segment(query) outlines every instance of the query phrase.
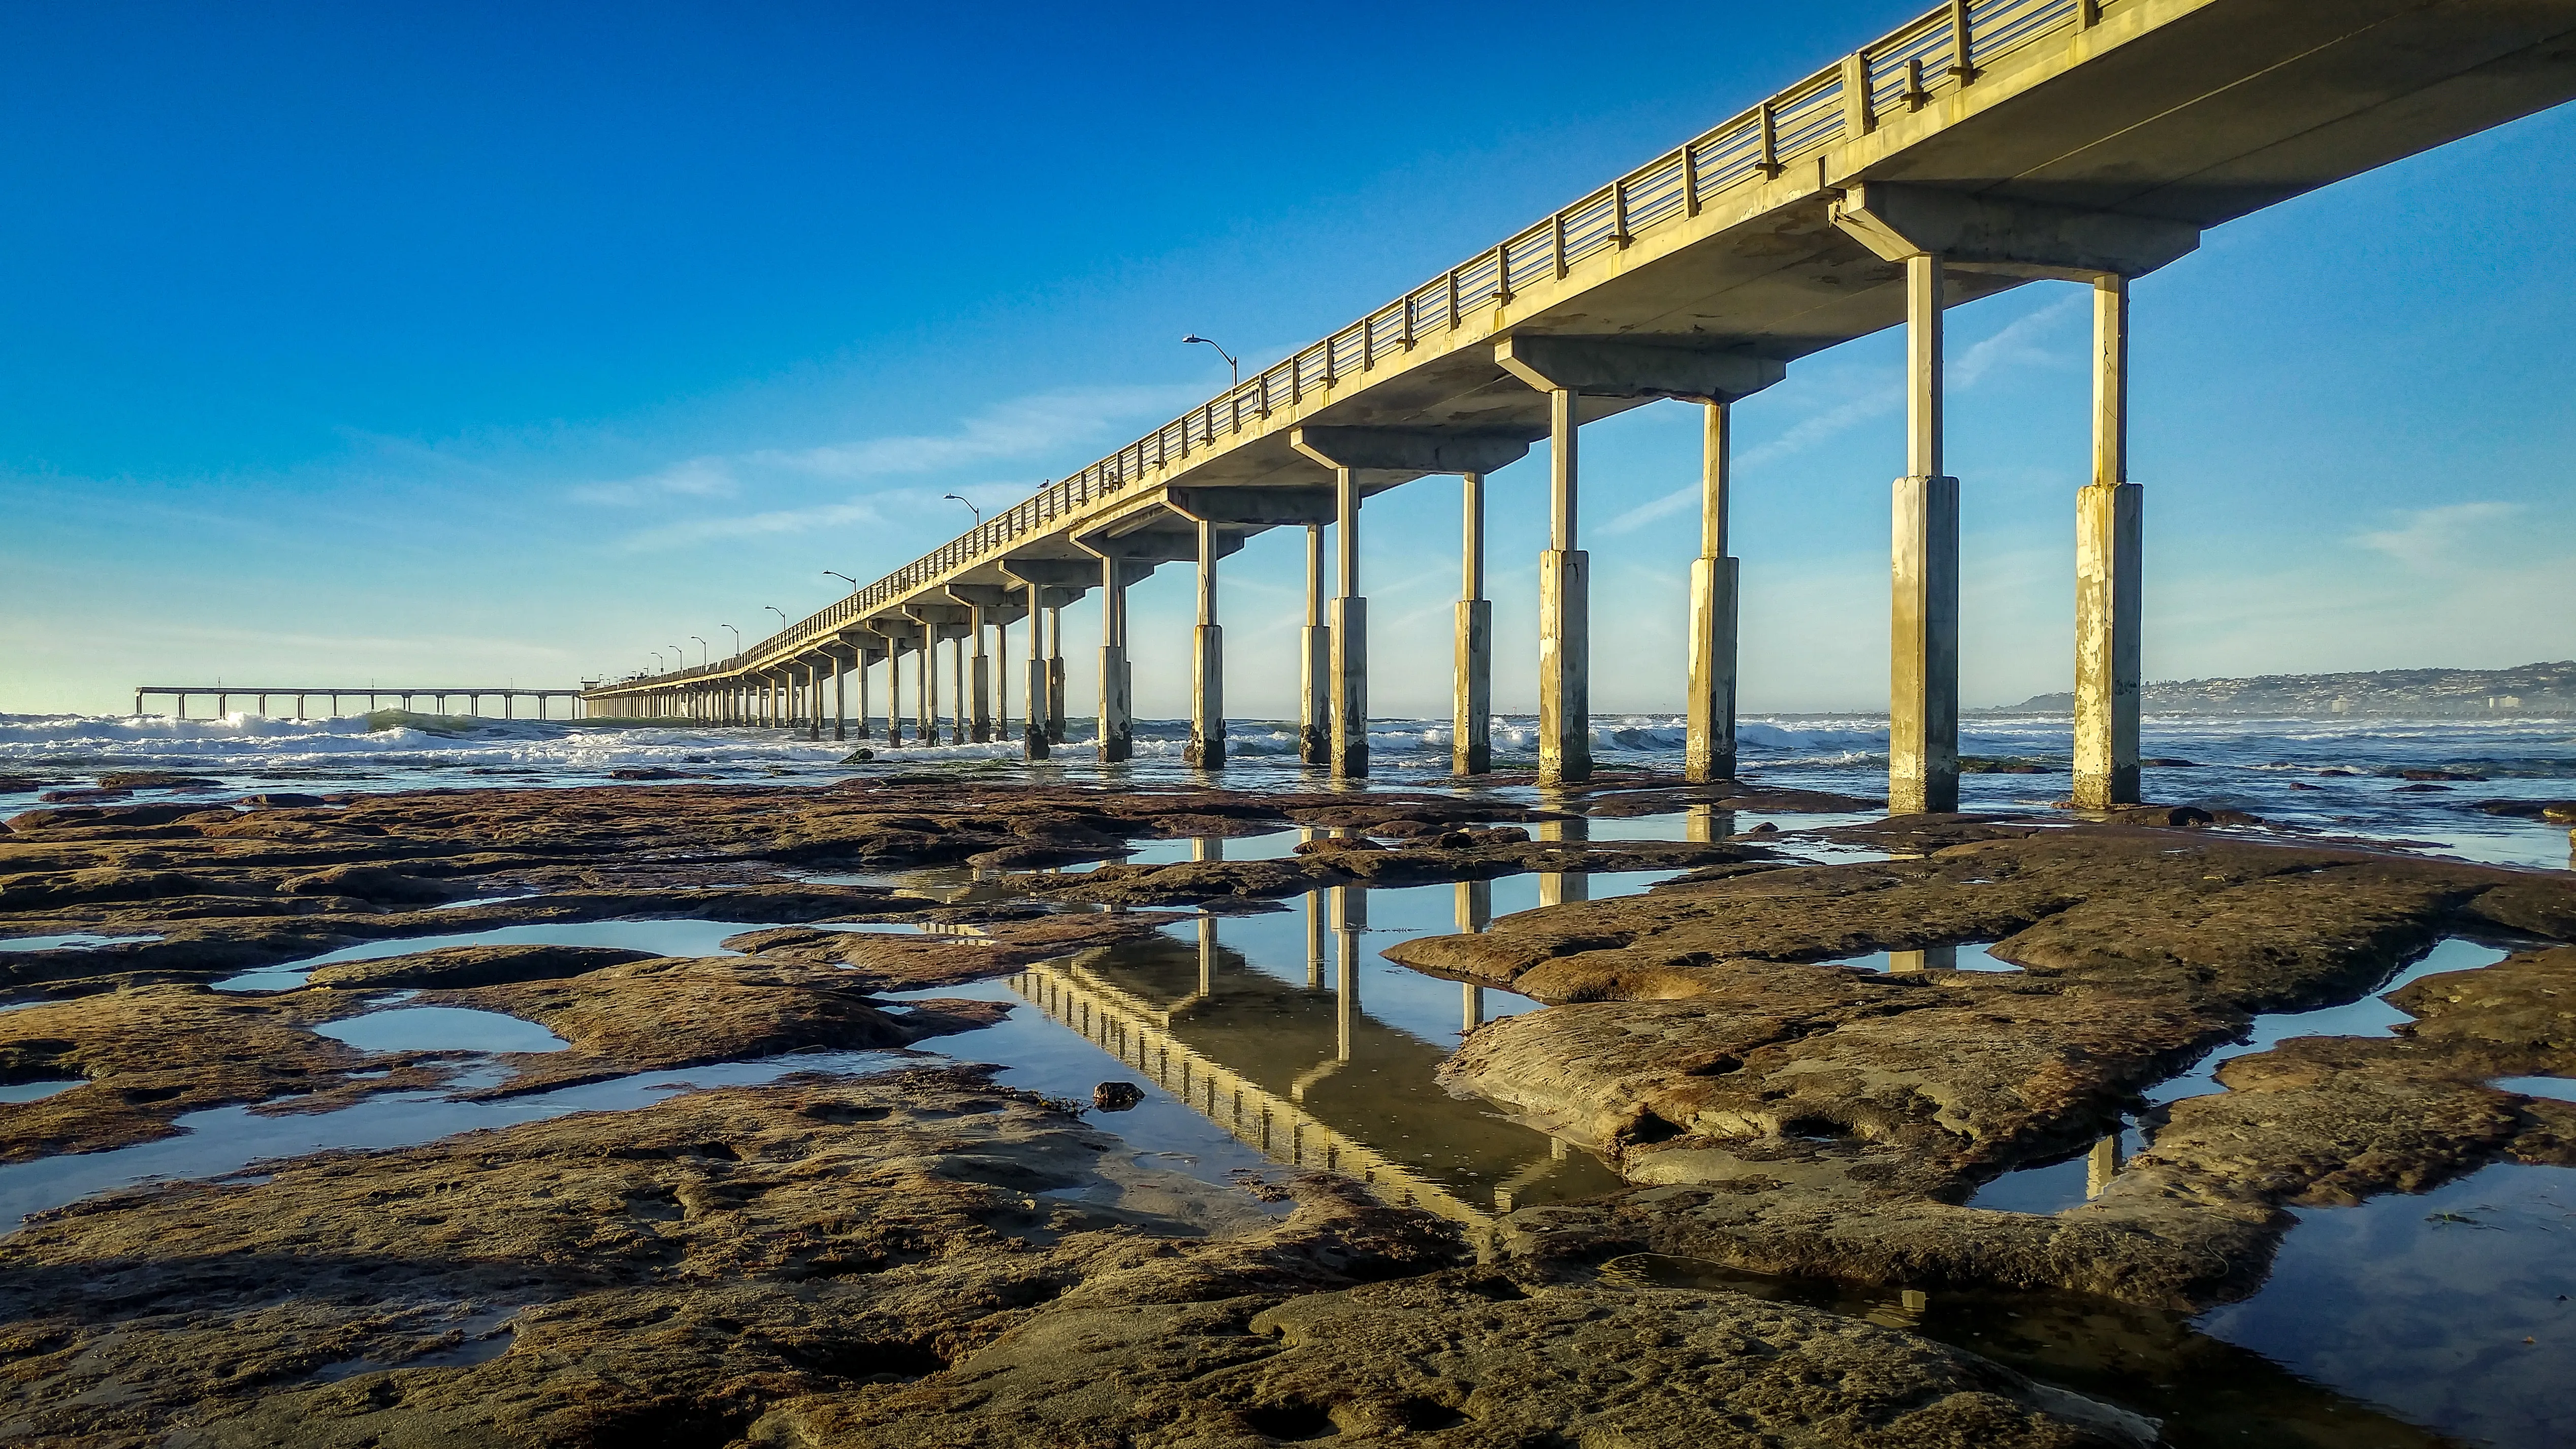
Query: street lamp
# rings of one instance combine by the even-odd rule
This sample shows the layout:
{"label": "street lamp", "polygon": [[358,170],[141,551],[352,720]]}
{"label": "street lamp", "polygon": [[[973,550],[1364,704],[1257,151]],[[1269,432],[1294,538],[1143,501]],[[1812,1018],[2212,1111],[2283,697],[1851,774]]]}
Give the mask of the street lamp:
{"label": "street lamp", "polygon": [[729,630],[733,636],[733,655],[737,656],[741,653],[740,632],[738,628],[729,624],[720,624],[720,626]]}
{"label": "street lamp", "polygon": [[1239,364],[1236,358],[1214,341],[1194,334],[1182,338],[1184,345],[1200,344],[1209,346],[1218,352],[1228,363],[1233,376],[1233,382],[1230,391],[1240,388]]}
{"label": "street lamp", "polygon": [[782,629],[792,622],[784,612],[775,606],[762,606],[767,610],[779,616],[782,622]]}
{"label": "street lamp", "polygon": [[970,501],[961,496],[953,494],[943,495],[943,499],[947,501],[957,501],[968,507],[975,519],[976,525],[980,527],[980,509]]}
{"label": "street lamp", "polygon": [[673,648],[676,660],[675,668],[685,669],[685,646],[674,644]]}
{"label": "street lamp", "polygon": [[826,576],[837,578],[849,584],[854,591],[860,587],[858,581],[853,577],[831,570],[826,569],[822,571]]}
{"label": "street lamp", "polygon": [[709,647],[707,641],[698,636],[689,636],[693,642],[698,642],[701,646],[701,669],[707,668],[708,663]]}

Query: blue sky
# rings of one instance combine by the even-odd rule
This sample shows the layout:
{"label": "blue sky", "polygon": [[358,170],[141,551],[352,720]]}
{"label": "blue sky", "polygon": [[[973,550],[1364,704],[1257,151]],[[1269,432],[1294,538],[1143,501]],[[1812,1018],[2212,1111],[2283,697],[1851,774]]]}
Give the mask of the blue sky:
{"label": "blue sky", "polygon": [[[953,535],[967,518],[946,492],[1005,504],[1206,396],[1225,376],[1192,330],[1263,364],[1912,15],[1917,5],[1697,5],[1594,26],[1558,5],[1262,8],[80,4],[15,6],[0,61],[0,622],[0,712],[122,709],[139,681],[563,683],[647,663],[649,648],[760,634],[837,596],[824,568],[872,578]],[[2558,259],[2576,222],[2576,113],[2562,108],[2212,231],[2200,252],[2136,285],[2133,474],[2149,487],[2147,668],[2152,677],[2522,661],[2575,656],[2576,292]],[[1887,333],[1812,359],[1738,410],[1748,709],[1871,707],[1885,698],[1887,480],[1902,467],[1898,339]],[[1966,483],[1963,693],[1975,705],[2065,687],[2071,668],[2072,493],[2086,466],[2085,310],[2074,287],[2042,283],[1952,314],[1952,468]],[[1586,429],[1586,544],[1594,551],[1597,709],[1667,709],[1679,700],[1683,596],[1698,429],[1691,409],[1663,403]],[[1363,542],[1381,712],[1445,712],[1456,485],[1431,478],[1372,503]],[[1222,588],[1238,714],[1285,710],[1302,547],[1280,531],[1230,560]],[[1532,704],[1544,448],[1493,480],[1498,707]],[[1182,712],[1190,588],[1176,567],[1135,594],[1140,710]],[[1089,601],[1067,616],[1079,699],[1097,626]]]}

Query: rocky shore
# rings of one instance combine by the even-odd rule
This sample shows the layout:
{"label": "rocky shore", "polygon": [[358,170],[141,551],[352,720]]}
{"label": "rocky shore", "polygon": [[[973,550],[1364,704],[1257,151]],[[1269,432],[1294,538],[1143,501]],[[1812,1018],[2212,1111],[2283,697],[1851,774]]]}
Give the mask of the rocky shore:
{"label": "rocky shore", "polygon": [[[1807,834],[1820,854],[1716,827],[1691,840],[1587,839],[1586,821],[1689,810],[1864,811],[1870,802],[1624,779],[1563,797],[1079,787],[894,774],[823,787],[658,786],[65,805],[20,814],[0,837],[0,938],[74,942],[0,951],[0,1085],[77,1084],[0,1106],[0,1177],[183,1135],[189,1113],[321,1114],[369,1101],[511,1101],[714,1063],[779,1062],[774,1082],[66,1199],[0,1238],[0,1441],[76,1445],[1503,1445],[2080,1446],[2207,1442],[2144,1415],[2116,1387],[1962,1349],[1866,1305],[1933,1291],[2149,1327],[2257,1288],[2297,1208],[2425,1190],[2494,1162],[2576,1165],[2576,1105],[2495,1084],[2576,1071],[2575,878],[2288,841],[2251,828],[1918,816]],[[1474,1029],[1442,1078],[1618,1169],[1624,1191],[1507,1212],[1487,1239],[1329,1176],[1267,1171],[1227,1186],[1156,1165],[1085,1108],[922,1055],[1006,1009],[944,990],[1318,890],[1646,869],[1686,873],[1643,894],[1551,906],[1386,949],[1390,960],[1547,1003]],[[2369,999],[2406,962],[2461,936],[2492,944],[2498,965],[2423,976],[2388,998],[2408,1021],[2388,1036],[2305,1035],[2228,1059],[2202,1094],[2159,1100],[2159,1087],[2270,1015]],[[552,1033],[547,1051],[363,1050],[329,1033],[396,1007],[501,1014]],[[647,917],[741,924],[710,954],[432,938]],[[1967,1206],[1999,1175],[2092,1151],[2100,1190],[2054,1214]],[[2346,1402],[2281,1443],[2431,1445],[2442,1439]],[[1275,859],[1222,860],[1223,841],[1299,826],[1311,837]],[[1137,842],[1187,838],[1201,859],[1122,865]],[[806,1053],[878,1053],[876,1075],[796,1066]]]}

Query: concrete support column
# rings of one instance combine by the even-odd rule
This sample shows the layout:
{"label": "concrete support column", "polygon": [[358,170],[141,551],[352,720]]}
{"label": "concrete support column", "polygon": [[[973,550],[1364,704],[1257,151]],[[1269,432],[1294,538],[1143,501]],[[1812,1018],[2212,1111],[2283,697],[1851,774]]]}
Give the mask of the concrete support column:
{"label": "concrete support column", "polygon": [[1358,524],[1360,503],[1354,469],[1335,468],[1338,560],[1335,597],[1330,618],[1331,702],[1331,772],[1336,779],[1365,778],[1369,767],[1367,692],[1368,682],[1366,600],[1358,591]]}
{"label": "concrete support column", "polygon": [[870,707],[869,659],[863,648],[854,653],[853,661],[857,692],[855,739],[864,741],[871,738],[871,727],[869,723]]}
{"label": "concrete support column", "polygon": [[970,711],[969,690],[966,673],[967,663],[966,641],[962,638],[952,642],[950,664],[954,693],[950,726],[950,743],[963,744],[970,740]]}
{"label": "concrete support column", "polygon": [[901,643],[888,634],[887,666],[889,678],[886,697],[885,742],[890,749],[898,747],[903,743],[901,715],[901,695],[900,661],[902,650]]}
{"label": "concrete support column", "polygon": [[1099,721],[1099,758],[1103,764],[1127,761],[1132,757],[1133,741],[1131,677],[1126,656],[1125,579],[1119,560],[1106,557],[1103,561],[1103,642],[1101,653]]}
{"label": "concrete support column", "polygon": [[1205,769],[1223,768],[1226,758],[1222,636],[1216,615],[1216,525],[1202,519],[1196,523],[1197,547],[1197,621],[1193,638],[1193,675],[1191,733],[1185,756],[1186,763]]}
{"label": "concrete support column", "polygon": [[1024,731],[1024,757],[1032,761],[1048,759],[1051,752],[1051,731],[1055,729],[1049,710],[1052,692],[1050,675],[1042,647],[1043,622],[1047,616],[1042,607],[1042,590],[1040,585],[1028,584],[1029,638],[1025,677],[1027,707]]}
{"label": "concrete support column", "polygon": [[1937,255],[1917,254],[1905,260],[1908,288],[1908,474],[1894,483],[1892,575],[1889,809],[1894,814],[1954,811],[1958,801],[1957,715],[1959,519],[1959,480],[1942,474],[1942,263]]}
{"label": "concrete support column", "polygon": [[1009,625],[1006,619],[995,625],[995,650],[990,662],[995,704],[995,716],[992,737],[996,742],[1010,738],[1010,705],[1009,670],[1010,656]]}
{"label": "concrete support column", "polygon": [[832,705],[834,721],[833,738],[837,741],[845,741],[848,737],[848,717],[845,678],[845,662],[837,652],[832,655]]}
{"label": "concrete support column", "polygon": [[1046,689],[1048,742],[1052,745],[1066,744],[1066,727],[1068,719],[1066,669],[1063,651],[1063,622],[1061,605],[1048,608],[1048,663]]}
{"label": "concrete support column", "polygon": [[1691,570],[1685,776],[1693,783],[1734,779],[1736,772],[1736,687],[1738,644],[1738,561],[1729,555],[1728,520],[1731,451],[1729,406],[1722,402],[1705,405],[1701,551]]}
{"label": "concrete support column", "polygon": [[804,672],[805,707],[803,714],[809,741],[820,742],[824,708],[822,685],[822,666],[818,663],[806,665]]}
{"label": "concrete support column", "polygon": [[1490,771],[1490,720],[1491,602],[1485,598],[1484,481],[1482,474],[1470,472],[1462,476],[1462,592],[1456,609],[1453,690],[1453,775],[1466,776]]}
{"label": "concrete support column", "polygon": [[1307,617],[1301,633],[1300,672],[1300,760],[1308,766],[1323,766],[1331,763],[1332,677],[1331,629],[1325,624],[1323,529],[1319,526],[1307,527]]}
{"label": "concrete support column", "polygon": [[1540,572],[1540,668],[1539,773],[1542,784],[1579,783],[1591,779],[1588,709],[1588,556],[1577,548],[1577,395],[1571,388],[1551,388],[1550,548],[1542,554]]}
{"label": "concrete support column", "polygon": [[925,746],[939,743],[938,718],[938,679],[935,625],[925,623],[922,627],[921,657],[919,663],[918,698],[916,738]]}
{"label": "concrete support column", "polygon": [[2142,525],[2143,489],[2126,479],[2128,291],[2125,277],[2103,276],[2094,286],[2094,482],[2080,490],[2078,506],[2073,798],[2078,808],[2101,809],[2140,802],[2139,752]]}
{"label": "concrete support column", "polygon": [[966,718],[961,721],[967,737],[978,744],[991,742],[993,735],[990,667],[986,649],[986,627],[982,606],[970,604],[968,608],[972,659],[964,657],[961,644],[961,666],[969,669],[969,679],[961,690],[960,698]]}

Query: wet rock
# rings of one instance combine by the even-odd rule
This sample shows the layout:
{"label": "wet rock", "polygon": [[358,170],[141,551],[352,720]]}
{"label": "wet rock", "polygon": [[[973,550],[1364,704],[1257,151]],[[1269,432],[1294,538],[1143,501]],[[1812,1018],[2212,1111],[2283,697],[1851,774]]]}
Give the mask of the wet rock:
{"label": "wet rock", "polygon": [[291,876],[279,882],[278,891],[287,895],[341,896],[374,902],[399,903],[421,903],[448,900],[457,893],[452,886],[376,865],[338,865],[307,874]]}
{"label": "wet rock", "polygon": [[[9,818],[7,826],[14,833],[89,827],[144,827],[162,825],[199,816],[212,817],[204,805],[172,803],[123,806],[73,806],[25,811]],[[227,818],[233,813],[227,810],[219,813]]]}
{"label": "wet rock", "polygon": [[1145,1091],[1135,1083],[1124,1081],[1102,1082],[1095,1087],[1092,1097],[1094,1108],[1108,1112],[1121,1112],[1130,1110],[1145,1100]]}
{"label": "wet rock", "polygon": [[875,758],[874,750],[862,748],[852,752],[839,762],[846,765],[872,762]]}
{"label": "wet rock", "polygon": [[2487,776],[2461,770],[2432,768],[2408,768],[2397,771],[2399,778],[2412,781],[2484,782]]}
{"label": "wet rock", "polygon": [[770,1414],[829,1416],[939,1375],[1007,1333],[1055,1312],[1177,1318],[1193,1303],[1242,1303],[1237,1318],[1291,1296],[1450,1265],[1462,1254],[1446,1225],[1321,1183],[1302,1186],[1296,1216],[1280,1223],[1241,1194],[1130,1166],[1114,1141],[1027,1097],[948,1073],[710,1092],[627,1113],[578,1115],[417,1149],[286,1163],[258,1186],[170,1185],[45,1215],[0,1247],[0,1314],[13,1345],[3,1422],[11,1436],[76,1447],[158,1440],[183,1426],[197,1444],[504,1442],[604,1448],[641,1442],[728,1442]]}
{"label": "wet rock", "polygon": [[2051,773],[2067,767],[2016,757],[1984,757],[1962,755],[1958,761],[1960,772],[1966,774],[2038,775]]}
{"label": "wet rock", "polygon": [[[2535,956],[2488,988],[2431,978],[2396,1000],[2410,1011],[2445,994],[2497,993],[2475,1016],[2513,1042],[2467,1051],[2460,1026],[2429,1016],[2407,1040],[2292,1046],[2229,1063],[2226,1093],[2175,1104],[2147,1154],[2095,1202],[2045,1220],[1950,1207],[2000,1170],[2060,1159],[2107,1132],[2136,1094],[2242,1030],[2252,1014],[2352,1001],[2447,932],[2576,919],[2576,882],[2528,872],[2110,827],[2044,830],[1961,819],[1937,826],[1899,820],[1860,831],[1923,847],[1924,859],[1760,872],[1506,917],[1484,934],[1400,942],[1389,959],[1570,1004],[1489,1024],[1472,1035],[1442,1073],[1555,1135],[1609,1154],[1631,1182],[1658,1185],[1595,1209],[1543,1209],[1515,1229],[1523,1252],[1585,1254],[1624,1243],[1721,1259],[1766,1272],[2064,1288],[2184,1307],[2242,1291],[2259,1279],[2292,1204],[2352,1201],[2376,1191],[2415,1190],[2535,1142],[2532,1111],[2483,1086],[2484,1077],[2546,1069],[2562,955]],[[1977,940],[2022,972],[1875,974],[1821,964],[1845,957]],[[2301,1076],[2287,1064],[2331,1050],[2350,1068],[2341,1076]]]}
{"label": "wet rock", "polygon": [[241,797],[237,803],[259,809],[283,809],[316,808],[324,806],[327,802],[320,796],[290,792],[264,792]]}
{"label": "wet rock", "polygon": [[225,783],[216,778],[160,770],[106,771],[96,777],[99,788],[118,790],[157,788],[218,787]]}
{"label": "wet rock", "polygon": [[651,766],[631,766],[614,768],[607,772],[610,779],[622,781],[651,781],[696,778],[684,772],[665,767]]}
{"label": "wet rock", "polygon": [[2198,762],[2176,757],[2147,757],[2140,760],[2140,764],[2145,767],[2168,768],[2202,768]]}
{"label": "wet rock", "polygon": [[37,798],[44,804],[84,804],[128,799],[131,793],[128,789],[112,787],[76,787],[43,790]]}
{"label": "wet rock", "polygon": [[2106,818],[2114,823],[2125,825],[2171,827],[2214,824],[2212,813],[2193,806],[2161,806],[2141,805],[2118,808],[2107,812]]}

